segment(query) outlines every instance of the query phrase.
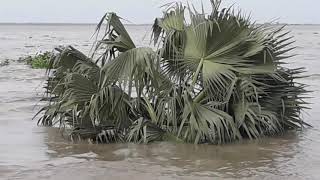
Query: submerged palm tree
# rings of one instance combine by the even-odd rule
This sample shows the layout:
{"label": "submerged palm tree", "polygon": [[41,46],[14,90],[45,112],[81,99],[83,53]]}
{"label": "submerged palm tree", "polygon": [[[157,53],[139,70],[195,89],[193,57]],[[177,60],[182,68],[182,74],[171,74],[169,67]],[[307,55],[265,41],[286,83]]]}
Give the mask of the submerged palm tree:
{"label": "submerged palm tree", "polygon": [[[285,55],[291,50],[292,37],[288,37],[288,32],[283,32],[283,28],[279,28],[251,23],[250,19],[231,9],[220,9],[220,2],[211,0],[212,10],[211,15],[206,15],[203,9],[199,13],[195,8],[178,3],[168,5],[163,17],[155,20],[152,38],[156,48],[136,46],[117,15],[108,12],[97,26],[97,37],[102,27],[106,28],[102,37],[95,45],[92,57],[88,57],[72,47],[60,48],[58,55],[50,61],[49,76],[46,86],[49,104],[40,111],[44,115],[38,120],[41,125],[52,126],[57,124],[65,130],[71,130],[71,137],[87,138],[106,143],[124,141],[143,143],[162,140],[195,143],[223,143],[248,138],[258,138],[262,136],[278,134],[290,129],[297,129],[307,125],[300,117],[301,110],[305,108],[304,96],[306,92],[305,85],[295,82],[295,78],[300,78],[303,69],[289,69],[282,66],[289,56]],[[185,15],[191,16],[186,20]]]}

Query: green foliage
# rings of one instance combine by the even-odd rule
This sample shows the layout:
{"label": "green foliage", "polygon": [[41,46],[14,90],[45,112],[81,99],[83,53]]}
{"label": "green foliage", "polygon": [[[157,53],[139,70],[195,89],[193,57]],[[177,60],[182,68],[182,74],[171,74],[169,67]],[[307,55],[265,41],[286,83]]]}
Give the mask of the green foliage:
{"label": "green foliage", "polygon": [[[291,69],[282,67],[288,57],[287,53],[291,50],[292,39],[283,29],[264,25],[258,25],[251,23],[249,18],[231,9],[220,9],[220,2],[212,0],[212,12],[207,16],[205,11],[199,12],[180,3],[168,5],[163,17],[155,20],[152,39],[158,48],[154,50],[148,47],[137,47],[134,43],[117,15],[113,13],[107,13],[97,26],[97,38],[102,27],[106,27],[101,39],[95,43],[93,55],[88,57],[72,47],[57,49],[59,54],[48,62],[47,96],[43,99],[50,101],[40,112],[39,124],[47,126],[59,125],[63,129],[72,130],[71,136],[73,140],[80,138],[89,138],[103,143],[120,142],[146,143],[154,141],[173,141],[177,142],[221,144],[246,138],[257,138],[268,135],[276,135],[291,129],[299,129],[307,125],[299,116],[307,104],[304,100],[307,92],[304,85],[296,82],[303,72],[303,68]],[[189,18],[184,17],[188,14]]]}
{"label": "green foliage", "polygon": [[48,52],[40,53],[39,53],[34,56],[30,56],[26,58],[25,59],[25,60],[27,64],[28,65],[29,65],[34,69],[47,69],[49,65],[49,61],[52,55],[52,53],[47,51]]}

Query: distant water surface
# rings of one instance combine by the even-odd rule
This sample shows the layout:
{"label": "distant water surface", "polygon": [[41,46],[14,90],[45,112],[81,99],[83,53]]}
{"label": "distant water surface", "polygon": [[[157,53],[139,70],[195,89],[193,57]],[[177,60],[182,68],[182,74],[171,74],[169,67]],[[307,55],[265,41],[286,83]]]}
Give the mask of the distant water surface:
{"label": "distant water surface", "polygon": [[[0,61],[10,59],[10,66],[0,67],[0,179],[22,179],[26,180],[41,179],[49,179],[53,180],[68,179],[86,180],[93,179],[115,179],[120,180],[151,179],[201,179],[250,179],[320,179],[320,173],[320,95],[319,91],[320,83],[320,25],[302,26],[297,25],[287,27],[295,37],[297,49],[293,52],[298,55],[288,60],[290,67],[306,67],[306,74],[311,76],[300,81],[309,85],[309,90],[313,90],[310,109],[303,115],[304,119],[315,127],[296,133],[288,133],[282,136],[218,146],[206,145],[171,144],[165,142],[148,145],[120,144],[106,145],[73,144],[62,139],[58,129],[38,127],[32,117],[42,105],[38,102],[43,93],[42,84],[45,78],[44,71],[31,69],[22,63],[14,61],[22,56],[34,54],[39,51],[51,50],[58,45],[72,45],[88,54],[94,39],[90,39],[95,29],[95,25],[0,25]],[[128,29],[134,40],[139,46],[148,44],[151,26],[128,26]]]}

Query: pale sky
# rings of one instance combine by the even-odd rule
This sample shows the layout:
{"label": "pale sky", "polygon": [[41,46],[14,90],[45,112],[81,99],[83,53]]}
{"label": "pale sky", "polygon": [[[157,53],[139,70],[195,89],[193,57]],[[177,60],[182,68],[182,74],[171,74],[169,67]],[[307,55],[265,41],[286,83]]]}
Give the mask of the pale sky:
{"label": "pale sky", "polygon": [[[174,0],[0,0],[0,23],[85,23],[97,23],[97,22],[105,12],[115,11],[120,16],[136,24],[151,23],[155,17],[161,16],[161,10],[159,7],[167,2],[171,2]],[[253,19],[259,22],[268,22],[275,19],[281,23],[308,24],[320,24],[320,0],[223,0],[223,5],[228,5],[235,4],[234,7],[243,9],[246,12],[252,14]],[[207,10],[210,10],[210,5],[209,0],[202,0]],[[201,0],[188,0],[199,7],[201,3]]]}

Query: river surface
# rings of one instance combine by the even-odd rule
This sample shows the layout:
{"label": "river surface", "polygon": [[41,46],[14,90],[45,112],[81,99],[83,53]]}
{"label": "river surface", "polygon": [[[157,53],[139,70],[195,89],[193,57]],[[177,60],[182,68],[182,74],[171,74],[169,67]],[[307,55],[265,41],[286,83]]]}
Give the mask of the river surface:
{"label": "river surface", "polygon": [[[310,85],[308,89],[314,91],[309,95],[314,98],[309,100],[311,109],[306,111],[303,115],[304,120],[314,126],[297,133],[290,132],[281,136],[218,146],[212,145],[201,145],[158,143],[147,145],[121,144],[99,145],[86,143],[74,144],[63,139],[58,129],[38,127],[32,118],[41,106],[40,99],[43,93],[42,87],[45,77],[44,71],[32,69],[20,62],[16,61],[19,57],[38,52],[52,49],[58,45],[72,45],[88,54],[92,42],[90,38],[95,27],[91,25],[0,25],[0,62],[8,58],[11,63],[7,66],[0,67],[0,179],[40,180],[44,179],[57,180],[69,179],[86,180],[96,179],[121,180],[161,179],[165,180],[178,179],[271,179],[320,179],[320,91],[320,25],[306,26],[287,26],[295,37],[297,49],[293,52],[298,55],[290,59],[291,66],[296,67],[304,66],[307,70],[306,74],[311,76],[300,81]],[[129,32],[140,46],[149,42],[144,37],[150,33],[150,26],[128,26]]]}

